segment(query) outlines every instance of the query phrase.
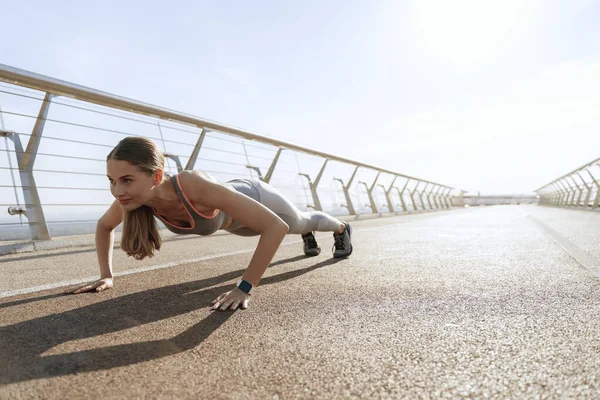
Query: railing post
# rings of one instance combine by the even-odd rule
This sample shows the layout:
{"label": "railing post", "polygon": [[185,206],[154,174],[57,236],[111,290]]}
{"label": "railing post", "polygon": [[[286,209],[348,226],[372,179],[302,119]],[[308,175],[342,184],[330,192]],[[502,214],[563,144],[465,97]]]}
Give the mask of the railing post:
{"label": "railing post", "polygon": [[558,203],[560,199],[560,189],[553,181],[552,183],[548,185],[552,190],[550,200],[550,204],[554,205],[554,206],[558,205]]}
{"label": "railing post", "polygon": [[581,202],[581,198],[583,194],[583,190],[584,186],[583,185],[579,185],[572,175],[570,177],[573,182],[574,182],[575,186],[579,192],[576,202],[575,201],[575,195],[574,198],[574,205],[578,207],[580,206]]}
{"label": "railing post", "polygon": [[397,214],[393,206],[393,203],[390,197],[390,194],[396,180],[398,176],[394,176],[394,178],[389,188],[386,190],[384,186],[380,185],[383,189],[385,194],[388,205],[389,211]]}
{"label": "railing post", "polygon": [[372,192],[380,175],[379,171],[373,183],[370,188],[366,182],[359,182],[359,184],[364,184],[369,198],[370,203],[369,207],[372,209],[373,213],[379,213],[377,206],[372,195]]}
{"label": "railing post", "polygon": [[551,192],[535,191],[535,193],[539,196],[540,200],[539,201],[539,205],[544,205],[546,201],[550,198],[551,194]]}
{"label": "railing post", "polygon": [[429,193],[424,193],[426,194],[426,198],[430,208],[430,210],[432,210],[434,209],[432,205],[430,197],[432,193],[435,186],[436,185],[432,184],[431,189]]}
{"label": "railing post", "polygon": [[434,202],[436,206],[436,209],[439,210],[441,208],[437,200],[439,191],[442,189],[442,186],[438,186],[438,189],[433,196]]}
{"label": "railing post", "polygon": [[180,173],[184,170],[178,156],[170,153],[163,153],[163,156],[172,160],[175,162],[177,167],[178,173]]}
{"label": "railing post", "polygon": [[569,181],[568,181],[566,177],[564,180],[568,186],[569,194],[570,194],[569,199],[569,204],[568,202],[567,206],[573,206],[574,204],[575,198],[575,194],[576,194],[575,190]]}
{"label": "railing post", "polygon": [[206,130],[203,128],[201,128],[201,132],[199,137],[187,163],[185,169],[188,170],[193,170],[197,159],[206,134]]}
{"label": "railing post", "polygon": [[551,203],[553,206],[557,206],[560,199],[560,188],[556,185],[553,184],[552,188],[552,192]]}
{"label": "railing post", "polygon": [[359,167],[357,165],[351,177],[347,186],[345,185],[344,184],[343,180],[339,178],[334,178],[334,180],[336,180],[340,182],[341,183],[344,194],[346,201],[347,204],[341,206],[345,206],[349,211],[350,215],[356,215],[356,212],[353,206],[351,198],[349,192],[349,188],[350,188]]}
{"label": "railing post", "polygon": [[255,170],[256,174],[257,173],[259,180],[264,181],[264,179],[262,175],[261,171],[259,167],[253,166],[247,163],[246,168],[250,169]]}
{"label": "railing post", "polygon": [[546,186],[550,188],[550,192],[548,197],[547,197],[549,204],[554,204],[558,197],[558,193],[556,187],[551,183]]}
{"label": "railing post", "polygon": [[562,189],[561,194],[561,201],[559,205],[562,206],[566,206],[568,200],[569,194],[568,188],[564,184],[562,181],[563,180],[559,180],[555,183]]}
{"label": "railing post", "polygon": [[[549,190],[551,191],[541,194],[540,195],[540,204],[545,205],[554,203],[554,201],[556,197],[556,189],[553,185],[548,185]],[[535,192],[538,193],[540,192]]]}
{"label": "railing post", "polygon": [[570,183],[566,178],[566,180],[571,188],[572,192],[571,205],[571,207],[576,207],[576,201],[577,191],[581,189],[580,188],[579,185],[575,182],[571,174],[568,178],[571,178],[571,180],[574,184],[575,185],[571,185],[571,181]]}
{"label": "railing post", "polygon": [[568,177],[564,179],[569,188],[570,194],[570,198],[568,206],[572,207],[573,205],[574,207],[576,192],[576,190],[568,179]]}
{"label": "railing post", "polygon": [[[593,187],[592,185],[588,185],[583,178],[579,175],[582,180],[583,184],[585,185],[587,190],[586,193],[585,199],[583,200],[583,204],[584,208],[590,207],[590,199]],[[585,171],[589,173],[590,172],[586,169]]]}
{"label": "railing post", "polygon": [[446,205],[446,208],[449,209],[452,207],[451,201],[449,198],[450,193],[452,189],[453,188],[447,187],[448,193],[445,194],[443,198]]}
{"label": "railing post", "polygon": [[340,178],[335,178],[334,176],[333,180],[338,181],[339,181],[342,186],[342,189],[346,200],[346,204],[341,204],[341,207],[344,207],[348,209],[350,215],[355,215],[354,207],[353,206],[349,195],[348,190],[344,184],[343,180]]}
{"label": "railing post", "polygon": [[552,190],[552,194],[551,201],[552,201],[554,205],[558,205],[558,203],[560,196],[560,191],[553,181],[552,183],[547,186],[550,186]]}
{"label": "railing post", "polygon": [[[595,179],[591,173],[591,172],[588,171],[588,172],[594,181],[597,187],[597,191],[593,205],[593,209],[595,210],[598,208],[600,201],[600,183]],[[600,168],[600,165],[596,165],[599,166]]]}
{"label": "railing post", "polygon": [[421,181],[417,181],[417,183],[413,189],[412,193],[409,189],[409,191],[410,197],[413,204],[413,208],[415,211],[419,211],[418,207],[414,198],[414,194],[416,191]]}
{"label": "railing post", "polygon": [[427,210],[427,209],[423,200],[423,195],[429,185],[429,182],[425,182],[425,185],[423,189],[419,192],[416,193],[420,196],[419,197],[422,208],[424,211]]}
{"label": "railing post", "polygon": [[329,160],[330,159],[326,159],[318,174],[314,184],[311,180],[309,175],[304,173],[300,173],[298,174],[307,178],[313,199],[314,203],[314,208],[318,211],[323,211],[320,201],[318,196],[317,189],[319,183],[325,168]]}
{"label": "railing post", "polygon": [[316,199],[315,201],[317,208],[318,211],[323,211],[320,201],[318,197],[317,189],[329,159],[325,159],[325,160],[316,178],[314,183],[311,187],[311,191],[313,195],[313,198]]}
{"label": "railing post", "polygon": [[[312,186],[313,184],[309,174],[303,173],[299,173],[298,175],[306,177],[309,184],[309,188],[311,189],[311,195],[313,198],[313,202],[315,202],[314,196],[312,193]],[[306,206],[309,208],[312,208],[316,210],[316,204],[314,205],[307,204]]]}
{"label": "railing post", "polygon": [[[366,182],[360,181],[359,180],[358,185],[362,185],[361,184],[365,186],[365,190],[367,193],[368,195],[368,186]],[[372,209],[372,213],[376,213],[375,212],[372,205],[370,204],[365,204],[365,206],[370,208]]]}
{"label": "railing post", "polygon": [[8,138],[12,140],[14,144],[19,167],[20,178],[22,186],[26,209],[25,214],[28,220],[31,238],[35,240],[49,240],[51,239],[33,173],[33,169],[37,153],[41,140],[51,101],[54,95],[47,92],[44,98],[29,141],[25,153],[18,134],[7,134]]}
{"label": "railing post", "polygon": [[270,166],[264,179],[264,182],[269,183],[271,179],[281,154],[284,149],[285,148],[280,147],[279,148],[275,156],[273,161]]}
{"label": "railing post", "polygon": [[563,189],[564,196],[563,194],[561,197],[561,201],[559,205],[562,206],[567,205],[567,201],[569,196],[569,192],[567,188],[564,184],[561,179],[560,179],[556,181],[556,184]]}
{"label": "railing post", "polygon": [[438,196],[437,196],[439,200],[440,208],[443,209],[447,208],[447,204],[446,204],[444,196],[444,192],[446,191],[446,187],[445,186],[441,186],[441,190]]}
{"label": "railing post", "polygon": [[[579,172],[577,172],[577,174],[581,180],[583,185],[587,189],[586,192],[586,196],[582,205],[583,208],[587,208],[589,205],[589,200],[591,193],[591,191],[592,187],[587,184]],[[578,202],[580,202],[581,201],[582,193],[581,193],[579,197]]]}
{"label": "railing post", "polygon": [[376,177],[371,186],[368,190],[369,199],[371,204],[371,207],[374,211],[374,213],[379,213],[377,206],[372,194],[377,182],[381,172],[379,171],[376,176]]}
{"label": "railing post", "polygon": [[405,190],[407,186],[410,181],[408,178],[403,187],[402,190],[400,190],[396,187],[394,186],[398,194],[401,204],[401,206],[404,212],[408,212],[408,210],[405,202],[403,197],[403,193]]}
{"label": "railing post", "polygon": [[284,149],[280,148],[279,148],[274,159],[271,164],[265,177],[264,178],[262,174],[260,168],[249,164],[246,165],[247,168],[252,169],[256,171],[260,180],[269,183],[270,180],[273,174],[275,168],[280,156],[281,152]]}

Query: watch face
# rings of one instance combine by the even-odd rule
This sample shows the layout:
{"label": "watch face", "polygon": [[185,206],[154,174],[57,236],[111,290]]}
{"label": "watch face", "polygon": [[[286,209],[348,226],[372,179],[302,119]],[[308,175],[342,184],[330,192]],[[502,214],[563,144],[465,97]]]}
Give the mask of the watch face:
{"label": "watch face", "polygon": [[244,280],[243,280],[239,283],[238,287],[243,291],[248,294],[251,290],[252,289],[252,285],[248,282]]}

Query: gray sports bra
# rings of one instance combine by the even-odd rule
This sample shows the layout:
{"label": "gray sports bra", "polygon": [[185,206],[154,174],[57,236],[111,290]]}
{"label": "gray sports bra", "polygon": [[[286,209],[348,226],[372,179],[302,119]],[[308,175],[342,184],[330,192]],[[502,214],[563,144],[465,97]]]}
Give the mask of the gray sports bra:
{"label": "gray sports bra", "polygon": [[[228,216],[224,211],[217,209],[214,215],[210,216],[198,212],[190,202],[181,188],[179,181],[179,175],[170,176],[170,180],[174,187],[177,194],[185,208],[191,220],[191,227],[185,227],[174,225],[170,223],[153,209],[154,214],[161,219],[167,229],[177,234],[188,234],[209,235],[217,231],[223,224],[227,220]],[[260,202],[260,197],[256,185],[248,179],[235,179],[224,184]],[[234,219],[226,231],[232,231],[244,227],[236,220]]]}

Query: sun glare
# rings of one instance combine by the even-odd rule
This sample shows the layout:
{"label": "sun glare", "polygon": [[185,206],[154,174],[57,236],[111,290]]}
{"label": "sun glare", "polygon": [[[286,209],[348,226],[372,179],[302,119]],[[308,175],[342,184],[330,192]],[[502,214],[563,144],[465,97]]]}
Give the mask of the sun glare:
{"label": "sun glare", "polygon": [[414,20],[417,36],[426,48],[449,63],[459,66],[465,66],[483,61],[486,57],[492,57],[504,47],[518,40],[518,34],[522,34],[518,28],[518,22],[526,19],[531,10],[533,2],[509,0],[501,1],[469,0],[440,1],[430,0],[419,0],[414,3]]}

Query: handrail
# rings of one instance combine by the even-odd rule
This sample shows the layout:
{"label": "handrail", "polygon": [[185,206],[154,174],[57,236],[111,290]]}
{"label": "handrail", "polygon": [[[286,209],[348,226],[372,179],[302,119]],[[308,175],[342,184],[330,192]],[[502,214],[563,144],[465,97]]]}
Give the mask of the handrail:
{"label": "handrail", "polygon": [[537,192],[555,183],[576,173],[584,170],[596,164],[600,163],[600,158],[598,158],[572,171],[556,179],[549,183],[542,186],[533,192]]}
{"label": "handrail", "polygon": [[257,140],[277,146],[319,156],[328,159],[342,162],[376,170],[409,179],[416,180],[452,189],[451,187],[411,176],[402,174],[375,166],[307,148],[288,142],[274,139],[251,132],[175,111],[130,99],[35,73],[6,65],[0,63],[0,81],[50,93],[54,95],[65,96],[83,101],[152,117],[196,126],[202,128],[235,135],[248,140]]}

